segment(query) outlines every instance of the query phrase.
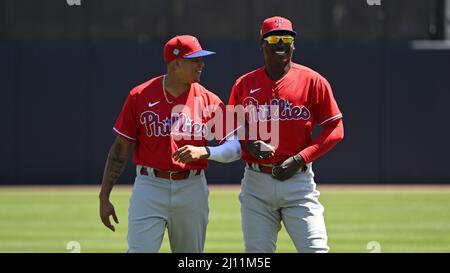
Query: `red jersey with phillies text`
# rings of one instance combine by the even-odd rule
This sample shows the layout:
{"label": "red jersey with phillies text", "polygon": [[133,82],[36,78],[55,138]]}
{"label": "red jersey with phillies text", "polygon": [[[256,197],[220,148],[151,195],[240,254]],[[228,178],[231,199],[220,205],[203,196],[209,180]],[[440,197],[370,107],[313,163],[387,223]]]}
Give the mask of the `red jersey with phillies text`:
{"label": "red jersey with phillies text", "polygon": [[[250,163],[271,164],[278,163],[301,152],[301,151],[312,144],[312,132],[314,124],[323,125],[330,121],[342,118],[342,115],[333,96],[331,87],[327,80],[318,73],[309,68],[292,62],[290,71],[282,78],[276,81],[271,80],[265,71],[265,66],[244,75],[235,82],[229,100],[229,105],[242,105],[248,110],[251,105],[255,111],[249,112],[246,118],[246,126],[251,127],[256,125],[257,139],[263,140],[267,143],[276,144],[275,155],[265,160],[261,160],[254,157],[242,146],[242,159]],[[261,131],[262,125],[267,126],[268,135],[262,136]],[[269,134],[271,139],[266,140]],[[246,140],[250,138],[247,135]],[[256,140],[253,137],[249,139]]]}
{"label": "red jersey with phillies text", "polygon": [[[217,96],[198,83],[192,83],[189,89],[176,98],[166,91],[167,100],[164,95],[162,84],[163,76],[158,76],[134,88],[129,94],[113,129],[115,133],[135,143],[134,148],[133,164],[142,165],[165,171],[181,171],[191,169],[207,169],[207,160],[203,159],[185,164],[176,161],[170,156],[178,149],[185,145],[206,146],[211,133],[211,129],[207,127],[207,123],[214,115],[214,110],[218,107],[224,109],[224,104]],[[212,111],[202,111],[206,109],[212,109]]]}

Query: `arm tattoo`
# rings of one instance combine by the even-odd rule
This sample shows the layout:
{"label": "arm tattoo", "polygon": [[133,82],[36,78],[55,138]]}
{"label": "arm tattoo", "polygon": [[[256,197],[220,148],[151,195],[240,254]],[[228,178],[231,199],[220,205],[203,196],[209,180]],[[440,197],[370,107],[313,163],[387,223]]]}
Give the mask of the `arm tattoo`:
{"label": "arm tattoo", "polygon": [[115,142],[108,155],[108,156],[103,176],[102,186],[103,188],[102,190],[109,195],[114,185],[119,177],[125,169],[128,158],[129,152],[129,148],[124,144],[119,142]]}
{"label": "arm tattoo", "polygon": [[108,161],[107,178],[114,184],[123,171],[125,167],[127,159],[128,158],[121,157],[121,153],[122,145],[121,143],[116,143],[113,148],[112,152],[108,156]]}

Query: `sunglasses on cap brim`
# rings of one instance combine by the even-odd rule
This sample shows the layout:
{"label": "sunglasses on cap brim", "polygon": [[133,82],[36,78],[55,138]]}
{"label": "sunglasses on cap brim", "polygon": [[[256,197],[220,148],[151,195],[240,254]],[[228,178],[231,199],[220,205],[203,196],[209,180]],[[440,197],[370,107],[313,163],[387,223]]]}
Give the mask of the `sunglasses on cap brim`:
{"label": "sunglasses on cap brim", "polygon": [[294,42],[294,37],[290,35],[271,35],[263,39],[264,40],[270,45],[277,44],[281,41],[279,40],[281,40],[283,44],[292,44],[293,40]]}

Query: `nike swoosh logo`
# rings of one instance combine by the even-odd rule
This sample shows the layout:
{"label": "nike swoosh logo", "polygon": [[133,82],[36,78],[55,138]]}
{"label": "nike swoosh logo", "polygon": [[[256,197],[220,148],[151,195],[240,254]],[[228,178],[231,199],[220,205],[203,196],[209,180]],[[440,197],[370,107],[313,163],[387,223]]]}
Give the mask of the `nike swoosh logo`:
{"label": "nike swoosh logo", "polygon": [[148,106],[151,107],[152,107],[158,104],[160,101],[157,101],[153,103],[151,102],[149,102]]}
{"label": "nike swoosh logo", "polygon": [[262,88],[258,88],[254,89],[250,89],[250,94],[252,94],[260,90]]}

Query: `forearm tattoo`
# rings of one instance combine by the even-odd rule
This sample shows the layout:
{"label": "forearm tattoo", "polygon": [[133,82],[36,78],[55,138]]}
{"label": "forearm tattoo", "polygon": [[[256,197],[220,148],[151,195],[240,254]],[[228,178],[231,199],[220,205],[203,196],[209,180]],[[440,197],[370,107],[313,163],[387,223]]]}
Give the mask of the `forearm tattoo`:
{"label": "forearm tattoo", "polygon": [[109,154],[108,159],[108,176],[109,180],[115,182],[124,170],[126,164],[127,158],[125,157],[121,154],[122,144],[120,143],[116,143],[115,147],[113,148],[112,153]]}
{"label": "forearm tattoo", "polygon": [[119,177],[125,169],[128,157],[128,148],[123,144],[119,142],[115,142],[113,146],[108,155],[107,161],[103,177],[103,185],[104,189],[108,194],[111,192],[112,188]]}

